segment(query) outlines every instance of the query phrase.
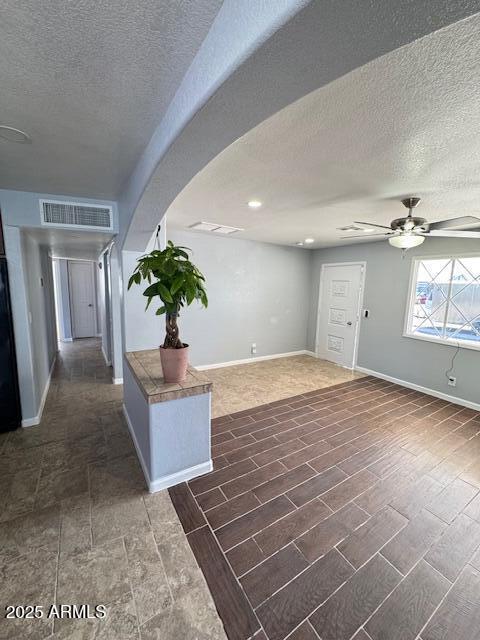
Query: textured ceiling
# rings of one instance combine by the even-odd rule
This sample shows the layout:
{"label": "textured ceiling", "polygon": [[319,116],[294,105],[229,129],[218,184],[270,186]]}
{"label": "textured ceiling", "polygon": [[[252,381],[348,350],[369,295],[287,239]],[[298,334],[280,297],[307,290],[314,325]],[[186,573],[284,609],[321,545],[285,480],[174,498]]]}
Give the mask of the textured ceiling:
{"label": "textured ceiling", "polygon": [[107,246],[114,236],[111,234],[101,232],[73,231],[64,229],[46,228],[24,228],[26,233],[37,241],[40,245],[49,247],[50,254],[54,257],[77,259],[97,260],[99,255],[103,250]]}
{"label": "textured ceiling", "polygon": [[0,12],[0,122],[26,131],[32,138],[32,145],[12,144],[0,139],[0,188],[80,195],[101,198],[114,198],[130,173],[172,98],[175,91],[209,29],[221,4],[221,0],[107,0],[79,0],[75,2],[26,0],[3,0]]}
{"label": "textured ceiling", "polygon": [[[361,219],[384,224],[405,213],[398,200],[405,195],[419,195],[423,200],[417,213],[433,221],[464,214],[480,215],[480,109],[480,18],[477,14],[385,55],[325,86],[279,112],[236,141],[194,177],[168,210],[169,224],[182,229],[201,219],[245,228],[240,237],[289,245],[310,236],[316,239],[315,247],[346,244],[337,228]],[[265,205],[257,211],[248,210],[246,201],[259,198]]]}

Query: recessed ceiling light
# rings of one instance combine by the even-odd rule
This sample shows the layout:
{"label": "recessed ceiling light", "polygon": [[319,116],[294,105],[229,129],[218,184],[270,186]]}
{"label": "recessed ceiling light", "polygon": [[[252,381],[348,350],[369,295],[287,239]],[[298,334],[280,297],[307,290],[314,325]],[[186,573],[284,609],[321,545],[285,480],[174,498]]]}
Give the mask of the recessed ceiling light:
{"label": "recessed ceiling light", "polygon": [[10,142],[21,143],[31,143],[31,139],[28,134],[18,129],[5,125],[0,125],[0,138],[1,138]]}
{"label": "recessed ceiling light", "polygon": [[367,228],[363,228],[362,231],[366,233],[368,233],[370,230]]}
{"label": "recessed ceiling light", "polygon": [[249,207],[253,209],[257,209],[261,207],[262,206],[262,202],[258,200],[252,200],[247,203]]}
{"label": "recessed ceiling light", "polygon": [[301,242],[297,242],[296,241],[295,246],[303,246],[304,243],[300,241]]}
{"label": "recessed ceiling light", "polygon": [[313,242],[316,241],[312,238],[307,238],[303,241],[307,244],[315,243]]}

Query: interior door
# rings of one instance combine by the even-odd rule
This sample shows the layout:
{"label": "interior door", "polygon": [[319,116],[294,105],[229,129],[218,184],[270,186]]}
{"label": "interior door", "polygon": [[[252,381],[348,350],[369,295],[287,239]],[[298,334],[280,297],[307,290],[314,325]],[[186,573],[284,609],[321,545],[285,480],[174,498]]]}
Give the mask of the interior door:
{"label": "interior door", "polygon": [[317,353],[319,357],[333,362],[344,367],[353,368],[358,336],[361,298],[362,291],[364,266],[360,264],[323,265],[321,279],[317,339]]}
{"label": "interior door", "polygon": [[70,300],[72,320],[73,338],[79,338],[92,337],[96,335],[96,317],[95,294],[93,263],[89,262],[81,262],[69,261],[68,265],[70,292]]}

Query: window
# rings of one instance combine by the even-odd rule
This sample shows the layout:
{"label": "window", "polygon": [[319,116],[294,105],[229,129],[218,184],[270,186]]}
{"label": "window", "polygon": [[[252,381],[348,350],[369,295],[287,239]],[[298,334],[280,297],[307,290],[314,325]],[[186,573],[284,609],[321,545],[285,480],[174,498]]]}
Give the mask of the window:
{"label": "window", "polygon": [[414,260],[409,306],[406,323],[406,335],[413,337],[450,344],[459,344],[464,347],[480,349],[480,256],[469,257],[424,259]]}

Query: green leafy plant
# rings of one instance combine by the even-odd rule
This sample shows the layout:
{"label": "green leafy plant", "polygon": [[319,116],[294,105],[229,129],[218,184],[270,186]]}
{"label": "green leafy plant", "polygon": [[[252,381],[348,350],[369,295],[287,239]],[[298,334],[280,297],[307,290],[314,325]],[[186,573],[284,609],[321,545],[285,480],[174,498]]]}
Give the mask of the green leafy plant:
{"label": "green leafy plant", "polygon": [[150,283],[143,293],[147,298],[146,310],[154,298],[158,296],[163,304],[156,311],[157,315],[166,314],[166,335],[163,347],[176,349],[185,347],[179,338],[179,331],[177,323],[177,318],[182,307],[188,306],[197,299],[204,307],[208,307],[208,300],[204,284],[205,280],[204,276],[194,264],[190,262],[188,252],[192,249],[175,245],[169,240],[164,251],[156,250],[138,259],[138,263],[129,280],[128,289],[134,284],[140,284],[144,279]]}

